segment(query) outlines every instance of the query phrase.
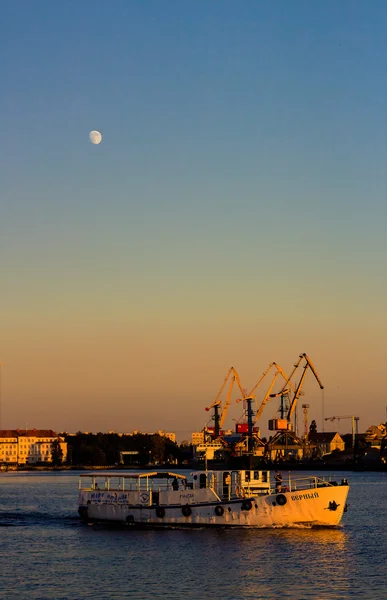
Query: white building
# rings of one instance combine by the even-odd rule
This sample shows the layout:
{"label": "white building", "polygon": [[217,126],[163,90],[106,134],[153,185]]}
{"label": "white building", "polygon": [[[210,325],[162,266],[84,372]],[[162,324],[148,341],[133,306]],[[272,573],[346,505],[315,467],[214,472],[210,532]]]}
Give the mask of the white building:
{"label": "white building", "polygon": [[63,462],[65,462],[67,457],[67,443],[52,430],[22,430],[19,429],[15,430],[0,430],[0,463],[7,464],[27,464],[52,463],[51,448],[54,440],[58,440],[63,453]]}

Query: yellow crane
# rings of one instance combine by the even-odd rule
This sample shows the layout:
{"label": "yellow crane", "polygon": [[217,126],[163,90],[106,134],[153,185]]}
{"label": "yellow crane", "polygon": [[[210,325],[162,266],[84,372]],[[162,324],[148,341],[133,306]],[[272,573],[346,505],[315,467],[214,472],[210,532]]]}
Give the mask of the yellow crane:
{"label": "yellow crane", "polygon": [[305,360],[304,370],[294,394],[289,410],[287,417],[288,421],[290,422],[294,412],[297,402],[297,401],[300,396],[303,383],[308,369],[310,369],[315,377],[319,385],[320,389],[324,389],[324,387],[320,380],[318,375],[312,362],[308,356],[304,353],[300,356],[301,360],[303,357]]}
{"label": "yellow crane", "polygon": [[293,365],[293,369],[291,373],[287,378],[286,374],[284,374],[284,376],[285,382],[283,387],[282,390],[275,394],[272,394],[271,397],[276,397],[284,395],[288,395],[291,391],[295,392],[296,390],[296,386],[295,388],[291,382],[291,381],[293,377],[303,358],[303,355],[300,355],[298,360],[296,364]]}
{"label": "yellow crane", "polygon": [[[295,410],[298,400],[302,393],[302,388],[308,368],[310,369],[314,375],[321,389],[325,389],[320,380],[315,368],[310,358],[304,353],[299,355],[299,359],[295,365],[292,372],[280,393],[271,394],[271,397],[281,396],[280,419],[271,419],[269,422],[269,430],[287,430],[291,429],[291,420]],[[296,387],[290,385],[290,381],[303,360],[305,361],[303,368],[304,369],[300,379]],[[286,397],[289,397],[289,405],[286,404]],[[291,392],[293,392],[293,396],[291,400],[290,399]]]}
{"label": "yellow crane", "polygon": [[271,362],[269,366],[264,372],[258,381],[254,386],[248,395],[248,397],[253,397],[253,395],[255,391],[259,386],[264,379],[270,371],[276,364],[275,362]]}
{"label": "yellow crane", "polygon": [[258,409],[255,416],[254,420],[254,424],[257,423],[269,398],[276,396],[271,394],[273,388],[277,380],[280,375],[282,376],[285,382],[285,387],[288,383],[291,390],[295,391],[295,389],[290,382],[290,377],[288,377],[282,368],[277,362],[272,362],[261,378],[248,395],[251,396],[255,390],[269,372],[272,367],[275,367],[276,369],[273,379]]}
{"label": "yellow crane", "polygon": [[[235,369],[231,367],[227,374],[216,398],[212,404],[204,410],[208,411],[214,408],[214,414],[215,428],[214,433],[215,437],[219,437],[220,430],[223,426],[231,399],[233,387],[236,381],[243,398],[245,397],[243,389],[240,380],[239,375]],[[229,389],[222,409],[222,394],[226,386],[229,380]]]}

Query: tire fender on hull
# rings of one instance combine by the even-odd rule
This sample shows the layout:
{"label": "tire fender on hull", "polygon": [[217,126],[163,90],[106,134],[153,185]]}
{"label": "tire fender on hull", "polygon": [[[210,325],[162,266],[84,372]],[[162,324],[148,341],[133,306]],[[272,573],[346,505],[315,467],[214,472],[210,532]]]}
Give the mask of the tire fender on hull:
{"label": "tire fender on hull", "polygon": [[250,511],[252,508],[252,503],[250,499],[244,499],[241,505],[241,510],[248,511]]}
{"label": "tire fender on hull", "polygon": [[283,494],[278,494],[276,497],[276,502],[279,506],[283,506],[287,503],[287,499],[285,495]]}

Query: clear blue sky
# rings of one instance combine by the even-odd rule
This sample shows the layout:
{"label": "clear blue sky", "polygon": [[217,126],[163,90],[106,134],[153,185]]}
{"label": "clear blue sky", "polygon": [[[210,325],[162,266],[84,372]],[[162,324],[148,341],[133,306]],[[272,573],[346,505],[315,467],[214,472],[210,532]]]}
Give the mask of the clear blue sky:
{"label": "clear blue sky", "polygon": [[[385,419],[387,250],[386,165],[386,102],[387,10],[385,1],[164,1],[34,1],[2,2],[0,23],[1,83],[0,217],[2,409],[2,427],[28,426],[94,430],[169,429],[184,432],[205,424],[204,407],[212,402],[230,366],[234,365],[249,388],[273,359],[289,370],[300,351],[310,354],[326,387],[326,411],[360,415],[360,428]],[[319,419],[318,387],[310,381],[310,399]],[[87,134],[94,128],[104,135],[100,146],[91,146]]]}

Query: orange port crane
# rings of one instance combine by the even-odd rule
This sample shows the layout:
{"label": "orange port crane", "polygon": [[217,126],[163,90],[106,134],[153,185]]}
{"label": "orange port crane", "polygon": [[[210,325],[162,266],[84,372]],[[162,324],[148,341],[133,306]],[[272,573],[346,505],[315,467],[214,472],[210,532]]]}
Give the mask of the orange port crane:
{"label": "orange port crane", "polygon": [[[280,419],[271,419],[269,422],[269,430],[287,430],[291,429],[291,419],[293,415],[299,398],[302,392],[302,388],[308,368],[310,369],[318,382],[320,389],[324,389],[324,387],[320,380],[315,368],[310,358],[304,353],[299,355],[299,360],[294,366],[292,373],[282,389],[279,393],[270,395],[272,397],[281,396],[281,405],[279,410],[281,417]],[[290,381],[292,378],[295,372],[303,360],[305,361],[303,368],[304,369],[300,379],[296,387],[290,388]],[[293,391],[293,396],[288,406],[286,407],[285,398],[290,396],[291,388]]]}
{"label": "orange port crane", "polygon": [[289,410],[287,417],[289,423],[296,407],[297,401],[300,396],[303,383],[308,369],[310,369],[315,377],[319,385],[320,389],[324,389],[322,382],[321,382],[313,364],[308,356],[304,353],[299,357],[305,359],[304,371],[303,372],[294,394]]}
{"label": "orange port crane", "polygon": [[[208,411],[214,408],[214,420],[215,424],[214,433],[216,439],[220,434],[220,430],[223,426],[231,399],[233,387],[236,381],[243,398],[245,398],[245,394],[240,381],[239,375],[235,369],[231,367],[227,374],[216,398],[212,404],[204,410]],[[228,392],[222,408],[222,401],[221,397],[228,381],[230,382]]]}
{"label": "orange port crane", "polygon": [[284,371],[278,363],[274,362],[269,365],[268,369],[267,369],[248,395],[248,397],[252,397],[255,391],[272,368],[272,367],[276,367],[276,371],[269,387],[255,415],[253,423],[255,425],[258,421],[268,400],[272,397],[271,393],[274,386],[279,376],[282,375],[285,382],[285,386],[289,384],[292,391],[296,390],[290,382],[290,377],[288,377]]}

